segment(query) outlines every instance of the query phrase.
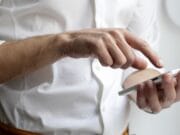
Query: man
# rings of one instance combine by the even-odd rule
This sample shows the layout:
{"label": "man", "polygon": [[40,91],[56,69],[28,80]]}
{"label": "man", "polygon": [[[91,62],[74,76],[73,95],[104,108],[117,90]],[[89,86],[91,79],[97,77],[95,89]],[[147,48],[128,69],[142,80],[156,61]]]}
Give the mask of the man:
{"label": "man", "polygon": [[[48,135],[93,135],[97,134],[112,135],[121,134],[127,126],[129,110],[128,97],[118,97],[118,92],[121,88],[122,78],[129,76],[132,70],[126,68],[131,67],[138,69],[145,69],[147,66],[147,62],[136,54],[133,49],[138,50],[144,54],[151,62],[156,67],[161,68],[162,65],[158,57],[152,50],[147,43],[153,44],[156,38],[153,38],[156,31],[156,24],[154,7],[152,1],[145,2],[142,0],[137,1],[117,0],[111,1],[93,0],[78,0],[74,1],[70,0],[25,0],[21,1],[17,0],[2,0],[0,8],[0,38],[5,41],[0,47],[0,80],[1,84],[0,99],[0,119],[2,123],[16,127],[16,128]],[[141,88],[140,93],[147,95],[145,89],[151,94],[142,99],[138,97],[138,105],[142,108],[147,107],[151,108],[153,112],[158,112],[163,108],[168,106],[178,99],[179,83],[178,77],[174,78],[170,75],[165,75],[162,82],[164,93],[163,97],[168,98],[161,105],[159,100],[156,86],[151,82]],[[148,104],[145,104],[144,99],[147,99]],[[174,79],[177,83],[175,87]]]}

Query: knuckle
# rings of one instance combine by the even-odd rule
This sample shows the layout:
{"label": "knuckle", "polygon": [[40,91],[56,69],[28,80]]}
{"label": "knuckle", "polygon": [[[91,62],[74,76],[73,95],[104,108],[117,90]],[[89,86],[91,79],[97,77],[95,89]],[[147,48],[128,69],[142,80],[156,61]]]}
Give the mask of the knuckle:
{"label": "knuckle", "polygon": [[114,36],[116,36],[120,34],[120,32],[116,29],[112,29],[114,30],[110,30],[109,33],[110,34]]}
{"label": "knuckle", "polygon": [[109,34],[113,35],[117,35],[118,34],[116,30],[111,30],[110,29]]}
{"label": "knuckle", "polygon": [[125,35],[127,32],[127,30],[119,28],[118,29],[114,29],[109,31],[109,34],[116,37],[117,38],[119,38],[116,40],[123,42],[125,37]]}
{"label": "knuckle", "polygon": [[101,35],[101,37],[103,40],[109,38],[109,34],[107,32],[103,32]]}

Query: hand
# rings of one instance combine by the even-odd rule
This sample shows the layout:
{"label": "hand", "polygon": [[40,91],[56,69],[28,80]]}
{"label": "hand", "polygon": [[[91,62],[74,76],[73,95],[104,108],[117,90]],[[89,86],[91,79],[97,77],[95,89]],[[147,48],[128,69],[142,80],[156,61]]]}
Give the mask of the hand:
{"label": "hand", "polygon": [[161,84],[156,85],[151,81],[147,81],[146,83],[139,85],[137,93],[137,105],[142,109],[149,108],[153,113],[157,113],[161,111],[162,109],[170,107],[172,104],[178,101],[180,101],[180,73],[175,77],[174,78],[171,74],[167,74],[163,75]]}
{"label": "hand", "polygon": [[176,77],[176,83],[177,81],[176,90],[176,97],[175,101],[178,102],[180,101],[180,73],[178,73]]}
{"label": "hand", "polygon": [[135,36],[131,33],[126,30],[122,29],[86,29],[88,30],[84,30],[75,32],[69,32],[64,34],[66,38],[67,39],[65,43],[61,48],[61,52],[64,56],[68,56],[76,58],[94,56],[98,58],[102,65],[106,66],[110,66],[114,68],[127,68],[131,66],[138,69],[142,69],[146,68],[147,64],[145,60],[136,56],[133,50],[134,49],[138,50],[144,54],[156,67],[162,67],[162,65],[159,60],[158,56],[155,53],[146,42]]}

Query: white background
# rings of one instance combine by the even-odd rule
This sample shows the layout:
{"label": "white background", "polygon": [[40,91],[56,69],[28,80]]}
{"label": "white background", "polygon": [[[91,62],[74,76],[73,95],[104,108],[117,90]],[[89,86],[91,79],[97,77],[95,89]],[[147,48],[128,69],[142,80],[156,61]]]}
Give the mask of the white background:
{"label": "white background", "polygon": [[[130,135],[180,135],[180,103],[178,103],[174,105],[158,114],[154,115],[148,114],[144,112],[139,110],[134,104],[132,104],[132,108],[130,124]],[[159,50],[160,55],[166,66],[166,68],[171,69],[176,68],[180,68],[180,27],[177,26],[173,24],[173,23],[168,17],[166,13],[166,11],[163,5],[164,0],[159,0],[159,13],[160,33],[160,46]],[[179,14],[180,16],[180,13],[176,13]],[[180,4],[179,7],[180,9]]]}

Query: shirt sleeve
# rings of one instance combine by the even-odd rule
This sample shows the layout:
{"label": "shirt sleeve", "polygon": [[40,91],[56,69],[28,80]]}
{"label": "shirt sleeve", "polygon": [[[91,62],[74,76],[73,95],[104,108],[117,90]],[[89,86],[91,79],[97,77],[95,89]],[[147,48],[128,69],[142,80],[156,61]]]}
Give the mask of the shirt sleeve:
{"label": "shirt sleeve", "polygon": [[[157,7],[157,0],[139,0],[136,6],[136,8],[134,12],[134,14],[129,25],[127,29],[131,32],[135,34],[137,36],[149,43],[150,46],[157,52],[158,52],[159,31],[158,27],[157,16],[157,11],[156,13]],[[148,68],[153,68],[161,72],[165,71],[162,69],[158,69],[150,63],[150,61],[141,53],[137,51],[135,51],[136,55],[142,57],[148,61]],[[124,69],[123,75],[122,82],[131,74],[137,70],[133,68],[129,68],[125,70]]]}

